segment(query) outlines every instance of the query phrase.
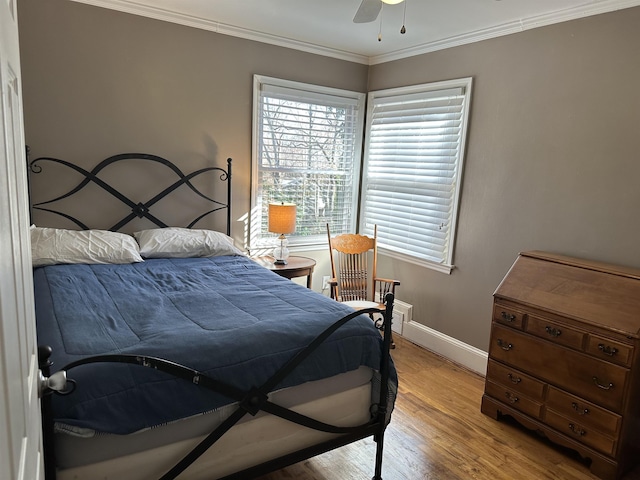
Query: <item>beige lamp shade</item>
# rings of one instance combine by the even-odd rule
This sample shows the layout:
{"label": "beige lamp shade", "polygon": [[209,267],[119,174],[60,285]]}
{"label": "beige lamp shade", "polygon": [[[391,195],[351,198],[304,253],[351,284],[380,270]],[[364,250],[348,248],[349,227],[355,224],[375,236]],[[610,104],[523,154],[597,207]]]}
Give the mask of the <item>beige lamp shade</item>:
{"label": "beige lamp shade", "polygon": [[382,2],[388,4],[393,5],[401,3],[401,2],[405,0],[382,0]]}
{"label": "beige lamp shade", "polygon": [[295,232],[296,222],[296,205],[291,203],[269,203],[268,224],[268,228],[269,232],[282,234]]}

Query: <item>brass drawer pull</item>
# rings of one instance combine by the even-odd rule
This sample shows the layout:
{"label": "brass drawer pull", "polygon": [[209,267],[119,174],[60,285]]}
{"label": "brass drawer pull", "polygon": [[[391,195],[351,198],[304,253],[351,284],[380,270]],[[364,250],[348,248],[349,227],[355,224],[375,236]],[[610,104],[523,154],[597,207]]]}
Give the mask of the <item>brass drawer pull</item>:
{"label": "brass drawer pull", "polygon": [[549,327],[551,326],[547,326],[546,325],[545,330],[550,336],[554,337],[558,337],[561,335],[562,331],[560,329]]}
{"label": "brass drawer pull", "polygon": [[510,314],[504,311],[502,311],[501,314],[502,319],[507,321],[509,322],[513,322],[516,318],[516,316],[512,314]]}
{"label": "brass drawer pull", "polygon": [[508,400],[511,404],[514,404],[519,401],[519,398],[511,393],[512,392],[505,392],[505,395]]}
{"label": "brass drawer pull", "polygon": [[601,343],[599,344],[598,345],[598,349],[604,353],[604,354],[612,357],[618,353],[618,351],[616,348],[609,346],[605,346],[605,345]]}
{"label": "brass drawer pull", "polygon": [[609,390],[615,386],[611,383],[610,383],[607,385],[600,383],[598,377],[594,376],[593,379],[594,384],[600,388],[604,390]]}
{"label": "brass drawer pull", "polygon": [[572,402],[572,407],[578,414],[579,415],[586,415],[589,413],[589,409],[586,408],[582,409],[580,407],[576,402]]}
{"label": "brass drawer pull", "polygon": [[497,343],[499,347],[506,351],[512,350],[513,346],[511,343],[507,343],[505,342],[501,339],[497,339]]}
{"label": "brass drawer pull", "polygon": [[575,434],[580,436],[584,436],[586,433],[586,431],[580,428],[576,428],[576,426],[572,423],[569,424],[569,429]]}
{"label": "brass drawer pull", "polygon": [[521,378],[517,377],[516,377],[510,373],[507,374],[507,375],[509,379],[512,383],[517,384],[521,382]]}

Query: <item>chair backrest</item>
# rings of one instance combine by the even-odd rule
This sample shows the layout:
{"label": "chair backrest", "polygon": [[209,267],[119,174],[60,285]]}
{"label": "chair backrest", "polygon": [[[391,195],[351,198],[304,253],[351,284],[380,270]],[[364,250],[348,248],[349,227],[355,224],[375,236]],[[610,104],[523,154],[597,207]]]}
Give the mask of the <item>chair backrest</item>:
{"label": "chair backrest", "polygon": [[377,225],[374,229],[374,238],[357,234],[342,234],[332,238],[327,223],[327,231],[331,261],[332,275],[337,282],[335,289],[332,293],[333,297],[342,302],[346,301],[363,300],[373,301],[375,293],[375,286],[373,280],[376,276],[377,260]]}

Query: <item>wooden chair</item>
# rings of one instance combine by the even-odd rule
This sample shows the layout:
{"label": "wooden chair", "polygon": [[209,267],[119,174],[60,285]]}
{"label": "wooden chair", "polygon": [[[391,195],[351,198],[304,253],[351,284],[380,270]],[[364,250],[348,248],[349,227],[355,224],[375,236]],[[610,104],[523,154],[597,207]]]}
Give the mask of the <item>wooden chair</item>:
{"label": "wooden chair", "polygon": [[[354,234],[342,234],[332,238],[328,223],[327,232],[331,263],[332,277],[329,281],[331,298],[351,306],[356,309],[369,308],[385,308],[382,303],[386,293],[390,292],[395,295],[395,287],[400,285],[400,281],[377,277],[377,226],[374,226],[374,234],[373,238],[364,235]],[[376,321],[376,326],[381,327]],[[390,343],[394,346],[393,339]]]}

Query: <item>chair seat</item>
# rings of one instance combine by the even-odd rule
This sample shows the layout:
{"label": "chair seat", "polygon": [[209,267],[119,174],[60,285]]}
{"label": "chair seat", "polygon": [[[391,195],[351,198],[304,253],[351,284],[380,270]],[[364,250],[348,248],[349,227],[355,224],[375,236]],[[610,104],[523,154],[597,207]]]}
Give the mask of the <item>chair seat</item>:
{"label": "chair seat", "polygon": [[381,304],[380,304],[376,302],[363,300],[352,300],[354,301],[349,301],[341,302],[344,304],[350,306],[356,310],[368,308],[381,308]]}

